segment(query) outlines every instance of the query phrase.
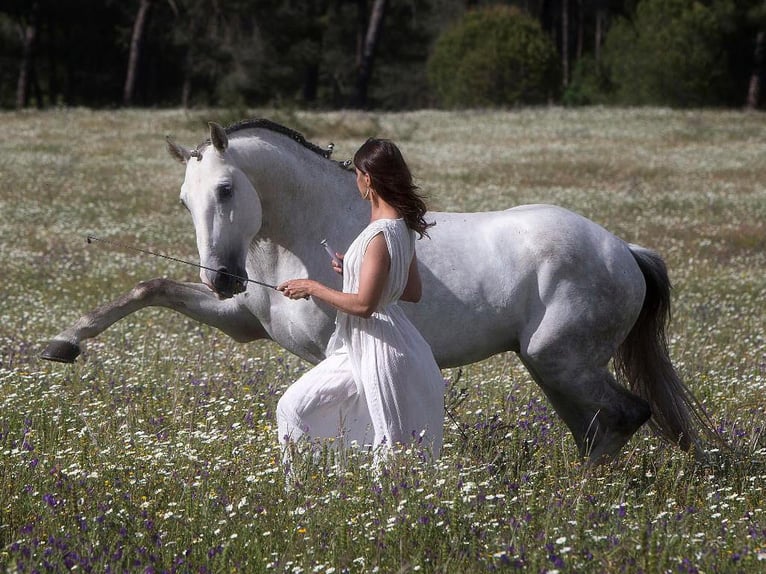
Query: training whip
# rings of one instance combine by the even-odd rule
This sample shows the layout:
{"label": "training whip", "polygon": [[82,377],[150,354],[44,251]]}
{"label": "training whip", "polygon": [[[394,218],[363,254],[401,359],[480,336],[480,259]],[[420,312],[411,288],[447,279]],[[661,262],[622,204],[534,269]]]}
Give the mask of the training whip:
{"label": "training whip", "polygon": [[196,263],[166,255],[146,249],[140,248],[109,239],[100,238],[93,235],[87,235],[86,238],[88,245],[96,241],[116,246],[122,248],[158,257],[175,262],[181,263],[202,269],[229,276],[244,282],[252,283],[275,290],[277,290],[276,286],[238,275],[204,266]]}

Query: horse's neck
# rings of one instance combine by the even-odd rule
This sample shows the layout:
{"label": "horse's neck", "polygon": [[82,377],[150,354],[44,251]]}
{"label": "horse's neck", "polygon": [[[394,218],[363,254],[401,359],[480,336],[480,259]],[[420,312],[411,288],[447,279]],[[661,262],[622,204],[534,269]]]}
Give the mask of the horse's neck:
{"label": "horse's neck", "polygon": [[353,194],[353,177],[338,166],[278,134],[267,134],[264,138],[271,136],[272,140],[265,142],[252,141],[245,147],[242,167],[253,182],[261,200],[263,211],[263,222],[258,237],[302,257],[306,248],[315,250],[320,241],[325,238],[338,249],[344,249],[364,222],[365,204]]}

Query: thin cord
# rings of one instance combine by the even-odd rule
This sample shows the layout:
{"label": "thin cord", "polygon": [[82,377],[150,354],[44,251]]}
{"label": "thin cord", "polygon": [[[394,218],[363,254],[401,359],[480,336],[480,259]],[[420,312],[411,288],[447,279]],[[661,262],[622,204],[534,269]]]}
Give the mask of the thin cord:
{"label": "thin cord", "polygon": [[271,284],[244,277],[225,271],[221,271],[192,262],[163,254],[149,250],[136,247],[113,240],[106,239],[91,235],[87,235],[86,238],[88,244],[98,241],[142,253],[158,257],[175,262],[190,265],[202,269],[219,273],[230,276],[239,280],[252,283],[272,289],[277,291],[277,287]]}

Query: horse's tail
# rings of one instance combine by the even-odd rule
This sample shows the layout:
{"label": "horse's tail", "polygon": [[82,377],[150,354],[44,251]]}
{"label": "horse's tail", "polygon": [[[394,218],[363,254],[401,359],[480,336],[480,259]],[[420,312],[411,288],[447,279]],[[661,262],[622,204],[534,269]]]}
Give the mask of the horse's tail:
{"label": "horse's tail", "polygon": [[702,455],[705,439],[721,443],[712,423],[702,406],[681,380],[670,360],[665,329],[671,317],[670,296],[671,285],[664,261],[656,252],[634,245],[628,246],[645,278],[646,292],[641,311],[637,320],[627,337],[619,347],[614,359],[616,373],[626,382],[633,392],[649,402],[652,413],[650,424],[661,436],[685,450],[694,450],[695,454]]}

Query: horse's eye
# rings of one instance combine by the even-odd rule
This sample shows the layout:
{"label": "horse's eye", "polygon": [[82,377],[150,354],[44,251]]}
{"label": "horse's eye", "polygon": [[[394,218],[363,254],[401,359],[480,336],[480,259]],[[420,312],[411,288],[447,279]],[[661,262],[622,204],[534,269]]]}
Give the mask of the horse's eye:
{"label": "horse's eye", "polygon": [[233,193],[233,186],[229,183],[225,183],[227,184],[222,184],[217,187],[217,193],[220,200],[225,200],[231,197]]}
{"label": "horse's eye", "polygon": [[188,206],[184,200],[185,199],[179,199],[179,203],[188,211],[189,210]]}

